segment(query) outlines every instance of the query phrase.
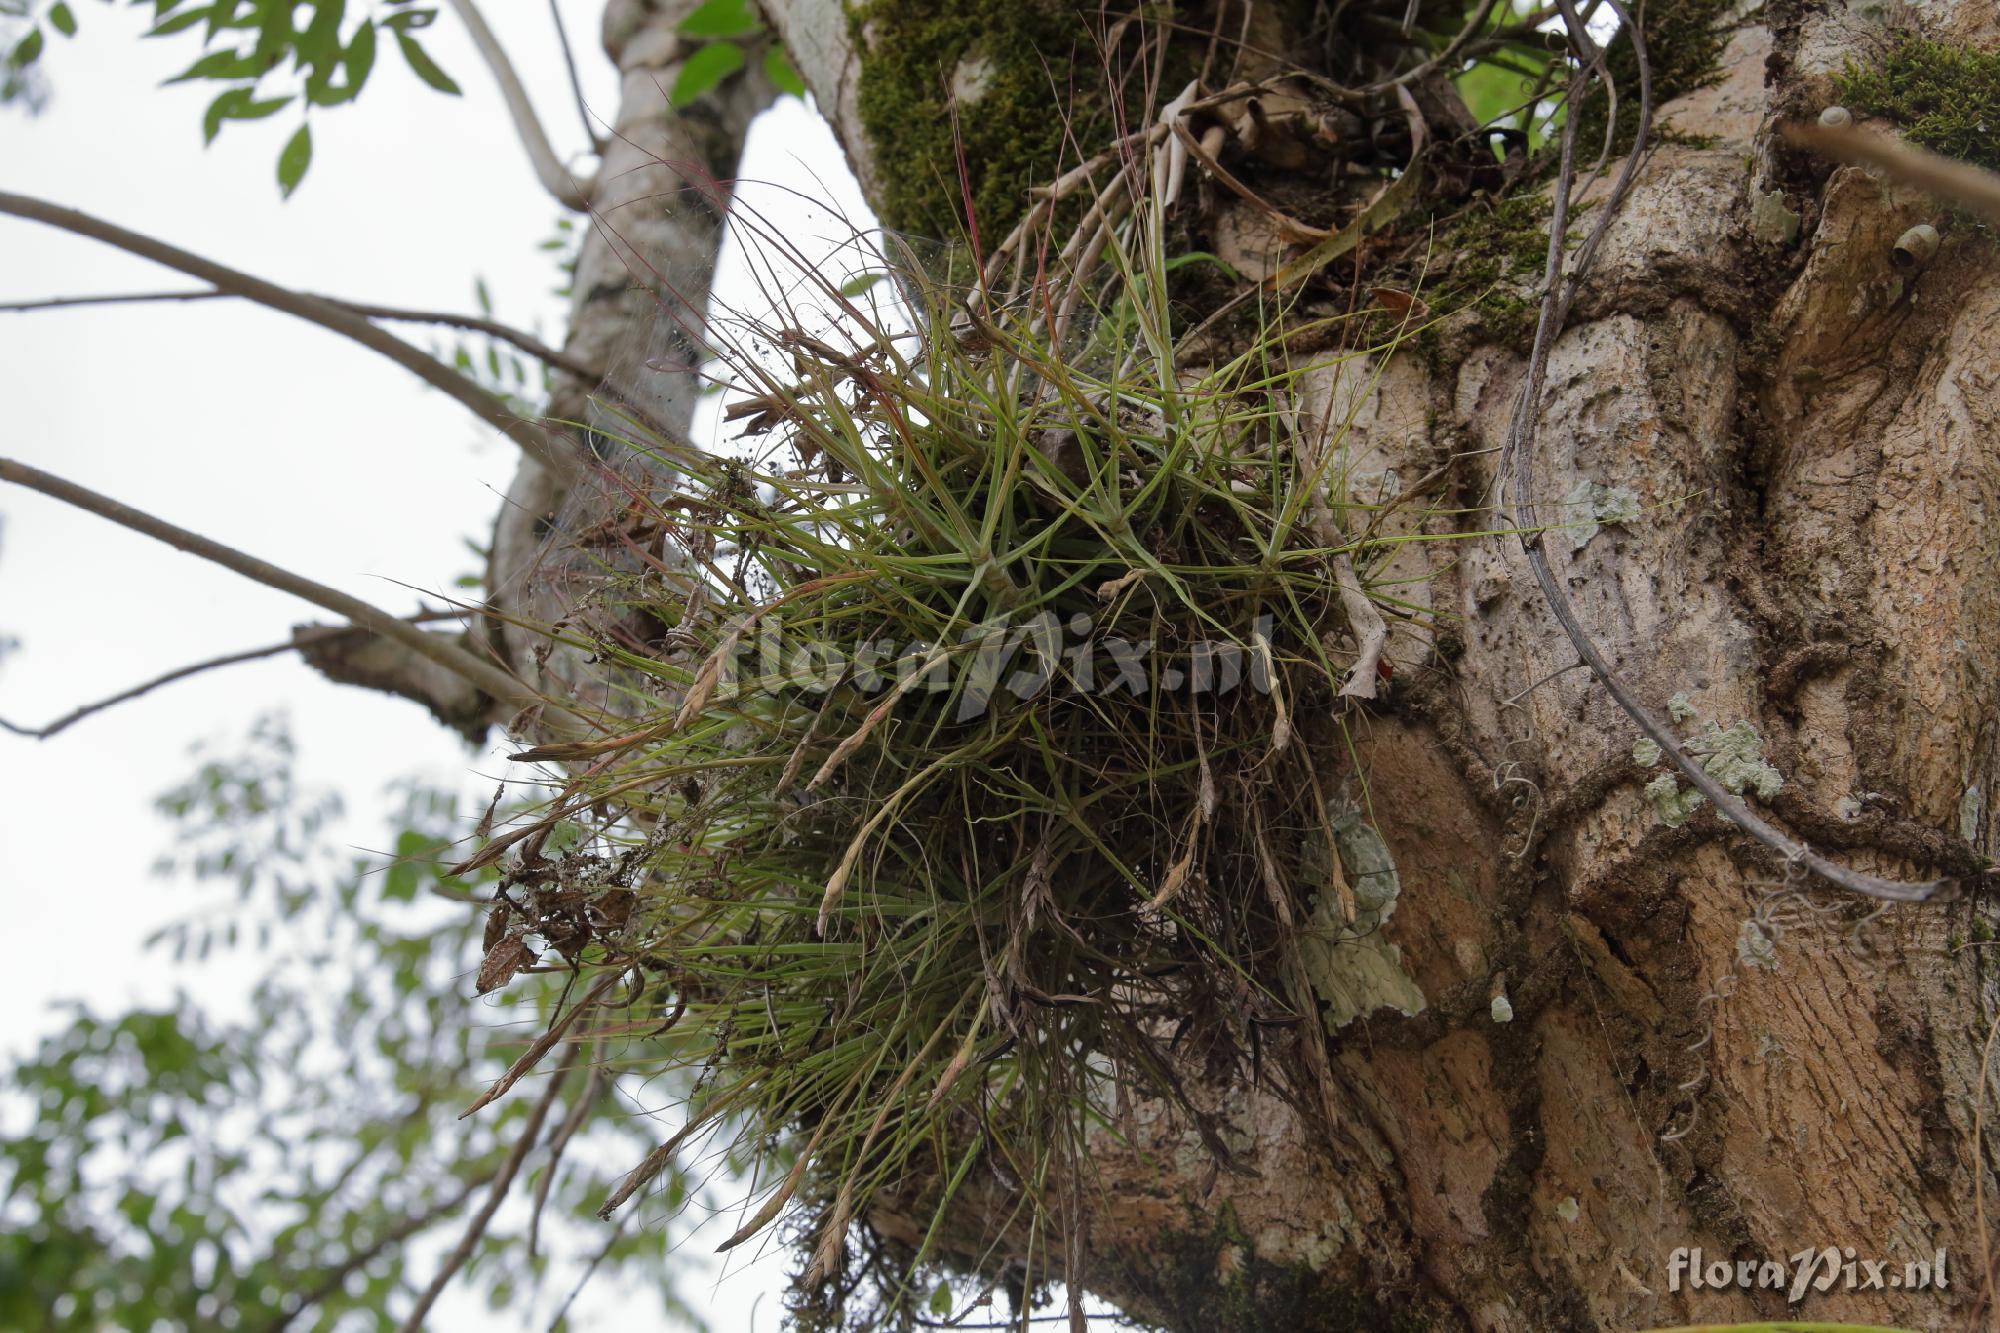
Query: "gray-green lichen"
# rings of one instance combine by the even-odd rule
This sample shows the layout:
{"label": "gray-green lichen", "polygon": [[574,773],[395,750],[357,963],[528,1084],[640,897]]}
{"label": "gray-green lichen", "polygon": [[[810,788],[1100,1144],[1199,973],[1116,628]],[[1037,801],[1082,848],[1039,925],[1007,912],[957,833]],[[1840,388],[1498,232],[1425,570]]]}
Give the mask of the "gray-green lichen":
{"label": "gray-green lichen", "polygon": [[[1425,1009],[1425,996],[1402,966],[1399,949],[1384,938],[1381,928],[1394,912],[1402,888],[1390,851],[1378,833],[1356,811],[1345,810],[1332,819],[1337,851],[1352,893],[1355,916],[1351,923],[1343,919],[1338,895],[1329,888],[1315,894],[1299,950],[1307,982],[1325,1006],[1324,1015],[1329,1031],[1336,1031],[1359,1016],[1387,1007],[1411,1016]],[[1333,868],[1327,865],[1325,882],[1330,884]]]}
{"label": "gray-green lichen", "polygon": [[1798,236],[1801,225],[1801,215],[1788,207],[1784,193],[1777,190],[1766,192],[1752,187],[1751,225],[1753,233],[1759,240],[1789,246]]}
{"label": "gray-green lichen", "polygon": [[[1762,737],[1748,721],[1739,721],[1725,729],[1710,721],[1704,731],[1681,743],[1687,754],[1700,762],[1701,768],[1733,795],[1741,795],[1747,790],[1766,800],[1776,795],[1783,785],[1783,776],[1762,754]],[[1674,772],[1668,770],[1652,778],[1642,790],[1661,822],[1672,828],[1681,825],[1701,806],[1705,797],[1692,787],[1683,788]],[[1646,768],[1657,764],[1663,756],[1662,748],[1647,737],[1634,743],[1633,760]],[[1668,701],[1668,713],[1677,721],[1684,721],[1696,715],[1685,694],[1677,694]]]}
{"label": "gray-green lichen", "polygon": [[1726,730],[1711,722],[1706,731],[1683,742],[1687,752],[1700,760],[1703,768],[1734,795],[1751,789],[1761,798],[1770,799],[1783,787],[1783,775],[1763,757],[1761,736],[1748,721],[1738,721]]}
{"label": "gray-green lichen", "polygon": [[1596,536],[1602,525],[1630,523],[1640,515],[1640,505],[1636,495],[1630,488],[1607,486],[1584,478],[1578,481],[1565,496],[1563,503],[1573,549],[1580,549]]}
{"label": "gray-green lichen", "polygon": [[1706,799],[1694,788],[1682,788],[1672,772],[1659,774],[1645,786],[1644,795],[1652,805],[1660,821],[1669,827],[1677,827],[1684,823]]}

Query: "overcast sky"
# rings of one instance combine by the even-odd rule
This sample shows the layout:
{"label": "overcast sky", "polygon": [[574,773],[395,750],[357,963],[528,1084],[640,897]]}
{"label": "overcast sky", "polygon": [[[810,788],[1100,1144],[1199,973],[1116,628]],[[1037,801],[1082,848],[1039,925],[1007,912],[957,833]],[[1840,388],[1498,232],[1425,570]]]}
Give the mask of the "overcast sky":
{"label": "overcast sky", "polygon": [[[215,302],[0,315],[0,383],[9,406],[5,453],[397,612],[479,567],[466,541],[484,542],[515,463],[514,446],[391,364],[324,331],[244,303]],[[314,116],[315,160],[300,191],[282,202],[272,166],[293,121],[230,126],[204,151],[199,120],[211,89],[157,86],[194,57],[193,40],[140,41],[142,12],[88,5],[78,40],[52,43],[44,58],[53,96],[40,118],[0,110],[0,187],[81,209],[284,284],[405,307],[474,310],[474,277],[487,282],[499,317],[560,343],[566,313],[545,241],[561,211],[537,186],[487,74],[447,12],[426,35],[430,51],[466,90],[458,100],[427,90],[387,51],[358,103]],[[248,967],[177,968],[140,942],[195,900],[149,873],[169,837],[151,802],[192,770],[188,747],[205,738],[235,749],[259,715],[288,713],[303,784],[338,788],[350,814],[331,836],[359,847],[381,847],[387,781],[411,775],[489,793],[496,752],[471,752],[414,705],[328,684],[288,656],[200,676],[88,720],[44,744],[0,734],[0,817],[9,930],[21,947],[0,972],[0,1053],[13,1059],[62,1022],[51,1002],[81,998],[101,1013],[191,990],[224,1015],[240,1011]],[[17,487],[0,488],[0,634],[21,642],[0,664],[0,716],[34,725],[175,666],[281,640],[316,609]],[[759,207],[793,232],[839,234],[832,215],[867,216],[824,123],[789,99],[753,131],[743,176],[835,198],[823,214],[784,189],[758,190]],[[0,300],[193,287],[190,281],[101,245],[13,218],[0,218]],[[584,144],[544,6],[509,3],[489,12],[561,149]],[[777,1328],[779,1262],[724,1276],[708,1300],[717,1330]],[[602,0],[564,0],[589,100],[609,118],[616,85],[596,38]],[[683,1289],[699,1305],[711,1288],[698,1280]],[[476,1326],[465,1310],[435,1327]]]}

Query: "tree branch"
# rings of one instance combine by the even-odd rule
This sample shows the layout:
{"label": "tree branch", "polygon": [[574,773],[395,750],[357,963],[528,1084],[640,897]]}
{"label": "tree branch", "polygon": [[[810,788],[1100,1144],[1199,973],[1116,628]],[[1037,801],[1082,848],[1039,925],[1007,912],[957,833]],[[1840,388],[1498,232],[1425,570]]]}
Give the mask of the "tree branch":
{"label": "tree branch", "polygon": [[283,1333],[300,1314],[315,1307],[339,1290],[349,1276],[385,1251],[423,1230],[456,1210],[478,1189],[493,1180],[498,1168],[477,1175],[463,1184],[459,1190],[421,1213],[403,1219],[367,1246],[357,1251],[325,1275],[292,1311],[282,1316],[267,1327],[267,1333]]}
{"label": "tree branch", "polygon": [[604,137],[595,129],[584,95],[574,54],[562,15],[559,0],[550,0],[549,8],[560,46],[579,118],[588,140],[600,155],[606,146]]}
{"label": "tree branch", "polygon": [[[552,367],[562,369],[588,382],[603,378],[596,368],[544,343],[529,333],[493,319],[451,312],[423,311],[365,303],[314,293],[301,293],[369,319],[440,325],[482,333],[509,344]],[[0,313],[22,313],[97,305],[202,301],[240,298],[241,293],[209,289],[205,290],[106,294],[0,303]]]}
{"label": "tree branch", "polygon": [[403,644],[417,654],[466,679],[497,700],[515,706],[544,705],[545,714],[582,725],[581,718],[541,699],[507,672],[438,635],[431,634],[368,603],[130,507],[81,486],[12,459],[0,458],[0,480],[22,485],[213,562],[253,580],[301,598],[344,617],[358,626]]}
{"label": "tree branch", "polygon": [[576,182],[555,152],[535,112],[525,88],[501,45],[472,0],[447,0],[469,32],[479,52],[495,78],[519,136],[540,182],[559,203],[581,213],[589,208],[589,183]]}
{"label": "tree branch", "polygon": [[576,443],[512,412],[502,400],[423,352],[378,328],[360,315],[324,299],[285,288],[81,212],[27,196],[0,191],[0,212],[33,220],[97,240],[195,277],[217,288],[295,316],[341,334],[385,356],[452,397],[498,429],[538,461],[562,477],[574,477],[581,468],[581,451]]}
{"label": "tree branch", "polygon": [[[290,639],[262,647],[219,656],[177,668],[101,700],[82,705],[39,728],[24,727],[0,716],[0,728],[20,736],[40,740],[50,739],[88,716],[140,697],[162,686],[214,669],[270,657],[294,649],[301,649],[317,641],[365,631],[353,626],[306,626],[298,628]],[[457,617],[465,613],[454,611],[425,611],[407,619],[412,624]]]}
{"label": "tree branch", "polygon": [[[443,1289],[470,1257],[505,1197],[524,1160],[539,1138],[543,1123],[576,1062],[573,1057],[552,1072],[547,1090],[537,1103],[507,1159],[494,1179],[488,1198],[478,1214],[472,1219],[458,1245],[446,1260],[401,1327],[401,1333],[421,1333],[425,1319]],[[572,1043],[572,1057],[576,1046]]]}

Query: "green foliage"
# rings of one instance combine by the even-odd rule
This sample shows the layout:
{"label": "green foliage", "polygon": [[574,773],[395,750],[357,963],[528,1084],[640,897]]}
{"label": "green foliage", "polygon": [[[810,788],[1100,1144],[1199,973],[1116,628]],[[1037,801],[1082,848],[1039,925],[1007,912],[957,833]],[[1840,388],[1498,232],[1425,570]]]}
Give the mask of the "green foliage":
{"label": "green foliage", "polygon": [[[327,851],[324,836],[338,804],[296,788],[283,729],[265,723],[242,758],[212,760],[160,802],[180,836],[162,868],[229,891],[162,934],[160,944],[193,961],[235,946],[265,960],[245,1018],[221,1022],[192,1000],[105,1016],[77,1006],[67,1025],[11,1070],[2,1105],[15,1132],[0,1144],[0,1327],[56,1330],[389,1327],[432,1273],[406,1250],[433,1257],[455,1239],[527,1120],[528,1098],[460,1123],[458,1113],[516,1052],[507,1024],[536,1024],[553,1008],[561,978],[517,987],[513,1014],[493,1016],[467,1003],[465,970],[476,949],[476,917],[465,902],[492,881],[489,871],[452,879],[438,865],[465,828],[451,796],[405,787],[394,859],[348,858]],[[559,1299],[605,1236],[601,1226],[580,1230],[606,1187],[587,1167],[554,1178],[542,1233],[566,1243],[529,1253],[524,1210],[502,1216],[482,1242],[469,1279],[494,1306],[526,1310],[547,1277]],[[563,1158],[572,1164],[631,1155],[645,1121],[616,1107],[610,1081],[572,1079],[562,1108],[594,1111]],[[676,1309],[658,1227],[616,1233],[603,1263],[655,1289],[665,1309]],[[539,1147],[517,1196],[554,1167]]]}
{"label": "green foliage", "polygon": [[[198,32],[204,53],[168,83],[199,82],[222,85],[201,117],[204,142],[212,142],[227,122],[260,120],[295,104],[302,113],[343,105],[358,97],[374,71],[379,29],[389,30],[409,67],[425,84],[453,96],[461,89],[434,61],[414,34],[434,22],[437,10],[409,0],[385,0],[386,12],[348,21],[346,0],[129,0],[154,12],[151,39]],[[45,26],[65,37],[75,36],[79,25],[67,0],[57,0],[15,44],[6,61],[14,74],[42,58]],[[301,122],[288,139],[278,161],[277,180],[286,198],[301,184],[312,157],[310,130]],[[8,99],[7,89],[0,86],[0,102]]]}
{"label": "green foliage", "polygon": [[1888,117],[1897,123],[1907,140],[1931,151],[1991,169],[2000,169],[2000,144],[1994,131],[2000,127],[2000,52],[1945,45],[1905,32],[1885,55],[1865,66],[1849,62],[1835,83],[1840,101],[1855,113]]}
{"label": "green foliage", "polygon": [[742,68],[747,60],[742,47],[732,42],[715,42],[701,47],[691,54],[682,65],[670,93],[670,101],[675,108],[683,108],[714,89],[722,80]]}
{"label": "green foliage", "polygon": [[677,30],[683,36],[705,40],[683,64],[668,95],[671,105],[677,109],[685,108],[709,93],[748,64],[749,54],[745,44],[764,37],[764,49],[761,60],[765,72],[782,93],[803,97],[806,87],[781,45],[765,37],[763,23],[748,0],[707,0],[679,23]]}
{"label": "green foliage", "polygon": [[313,152],[310,125],[300,125],[287,143],[278,160],[277,167],[277,177],[283,194],[287,197],[297,188],[310,164]]}

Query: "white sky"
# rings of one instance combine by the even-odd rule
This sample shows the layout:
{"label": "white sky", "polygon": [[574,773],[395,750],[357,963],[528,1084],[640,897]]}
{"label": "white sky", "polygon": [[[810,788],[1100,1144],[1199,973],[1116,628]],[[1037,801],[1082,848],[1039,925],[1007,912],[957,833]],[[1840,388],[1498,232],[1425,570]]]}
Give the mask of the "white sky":
{"label": "white sky", "polygon": [[[383,359],[323,331],[243,302],[0,314],[0,388],[8,405],[5,453],[398,612],[477,566],[464,541],[484,542],[516,460],[511,444]],[[474,276],[485,278],[499,317],[560,343],[566,311],[544,241],[561,210],[537,186],[489,77],[448,12],[425,34],[426,46],[466,91],[456,100],[422,87],[388,46],[359,102],[314,115],[315,162],[297,195],[281,202],[272,169],[294,119],[232,125],[204,152],[199,117],[212,89],[156,86],[196,55],[194,40],[139,41],[142,13],[89,5],[77,41],[52,41],[43,59],[54,93],[42,117],[0,111],[0,187],[72,206],[282,283],[384,304],[474,311]],[[197,677],[90,719],[47,743],[0,734],[0,880],[15,948],[0,975],[0,1060],[15,1058],[62,1022],[51,1003],[80,998],[102,1013],[188,989],[224,1015],[240,1011],[249,968],[220,961],[198,971],[141,949],[144,935],[197,901],[149,872],[169,838],[152,798],[191,772],[190,743],[208,737],[233,748],[261,713],[289,713],[301,785],[340,789],[350,812],[334,838],[380,847],[388,780],[411,774],[490,793],[474,774],[503,768],[493,752],[474,754],[415,705],[328,684],[288,655]],[[0,634],[22,642],[0,665],[0,715],[33,725],[178,665],[286,638],[291,624],[328,617],[297,601],[17,487],[0,487]],[[0,216],[0,300],[191,287],[196,283],[93,242]],[[867,216],[826,126],[797,102],[786,102],[754,131],[742,174],[814,193],[828,181],[848,217]],[[584,145],[547,13],[541,4],[492,4],[488,17],[513,57],[559,150]],[[782,1256],[722,1277],[706,1303],[716,1330],[776,1330]],[[609,118],[616,81],[597,41],[599,0],[563,0],[589,100]],[[767,215],[812,230],[793,195],[759,191]],[[447,1305],[433,1328],[491,1327],[483,1309]],[[692,1276],[683,1292],[698,1307],[711,1287]],[[397,326],[411,341],[430,346],[429,330]],[[638,1328],[621,1309],[611,1325]]]}

